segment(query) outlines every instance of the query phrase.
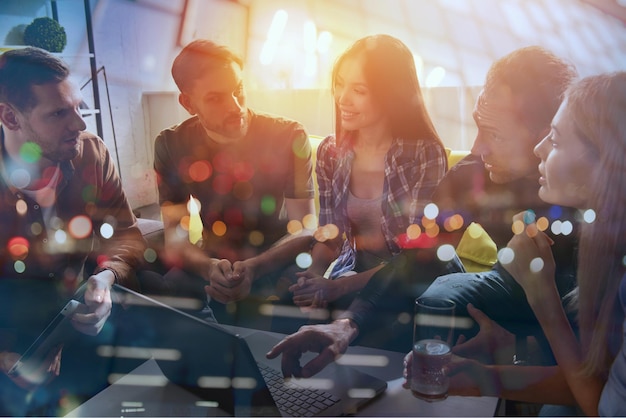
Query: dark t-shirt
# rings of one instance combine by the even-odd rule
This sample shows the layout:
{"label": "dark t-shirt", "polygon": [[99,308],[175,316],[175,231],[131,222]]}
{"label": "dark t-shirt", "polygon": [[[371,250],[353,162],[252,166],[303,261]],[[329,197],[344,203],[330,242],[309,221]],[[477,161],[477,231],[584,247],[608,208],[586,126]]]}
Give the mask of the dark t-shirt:
{"label": "dark t-shirt", "polygon": [[187,203],[191,194],[201,202],[200,213],[204,228],[203,246],[211,256],[233,260],[247,258],[264,251],[286,233],[287,218],[281,214],[285,198],[312,198],[314,194],[311,172],[311,147],[303,126],[292,120],[250,111],[250,123],[247,135],[235,144],[219,144],[209,138],[197,117],[193,117],[178,125],[162,131],[156,138],[154,166],[158,176],[160,205],[170,202],[174,204]]}

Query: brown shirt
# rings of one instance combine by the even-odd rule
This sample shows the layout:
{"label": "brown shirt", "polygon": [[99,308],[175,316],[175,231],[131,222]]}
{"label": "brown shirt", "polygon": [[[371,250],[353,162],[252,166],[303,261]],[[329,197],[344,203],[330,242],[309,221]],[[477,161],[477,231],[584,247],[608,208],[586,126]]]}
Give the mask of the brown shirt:
{"label": "brown shirt", "polygon": [[[142,261],[145,243],[136,224],[136,220],[123,191],[121,181],[110,155],[103,141],[95,135],[85,132],[79,136],[79,155],[72,160],[60,163],[61,177],[58,184],[55,213],[57,220],[49,228],[45,228],[41,206],[18,189],[10,182],[11,160],[4,148],[4,131],[0,133],[0,257],[0,278],[46,278],[76,284],[93,273],[106,269],[112,270],[120,284],[135,288],[134,271]],[[58,236],[49,234],[51,227],[53,231],[60,231]]]}

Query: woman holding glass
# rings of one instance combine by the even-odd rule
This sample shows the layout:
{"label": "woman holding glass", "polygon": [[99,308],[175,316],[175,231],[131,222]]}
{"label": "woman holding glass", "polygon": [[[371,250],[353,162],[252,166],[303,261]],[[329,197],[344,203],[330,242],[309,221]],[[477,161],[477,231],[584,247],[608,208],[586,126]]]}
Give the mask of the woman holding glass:
{"label": "woman holding glass", "polygon": [[[316,171],[320,197],[320,226],[312,252],[312,265],[299,275],[297,283],[291,286],[294,303],[301,307],[322,307],[343,297],[347,300],[365,285],[374,273],[400,252],[399,236],[412,224],[418,223],[436,186],[445,173],[447,164],[444,147],[425,108],[411,51],[399,40],[387,35],[376,35],[359,39],[339,57],[332,72],[332,90],[334,95],[336,130],[321,143],[318,150]],[[333,260],[337,260],[330,274],[330,280],[323,277]]]}

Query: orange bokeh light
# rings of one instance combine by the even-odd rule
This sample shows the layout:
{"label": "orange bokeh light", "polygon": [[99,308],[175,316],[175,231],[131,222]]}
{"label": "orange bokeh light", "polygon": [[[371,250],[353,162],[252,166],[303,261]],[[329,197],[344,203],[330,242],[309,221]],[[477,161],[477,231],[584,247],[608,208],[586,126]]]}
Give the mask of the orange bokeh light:
{"label": "orange bokeh light", "polygon": [[193,181],[197,182],[201,182],[207,180],[212,174],[212,168],[209,162],[205,160],[199,160],[201,161],[196,161],[190,165],[188,170],[189,176]]}
{"label": "orange bokeh light", "polygon": [[23,237],[13,237],[8,241],[7,248],[13,259],[19,260],[23,260],[28,255],[29,249],[29,243],[27,239]]}

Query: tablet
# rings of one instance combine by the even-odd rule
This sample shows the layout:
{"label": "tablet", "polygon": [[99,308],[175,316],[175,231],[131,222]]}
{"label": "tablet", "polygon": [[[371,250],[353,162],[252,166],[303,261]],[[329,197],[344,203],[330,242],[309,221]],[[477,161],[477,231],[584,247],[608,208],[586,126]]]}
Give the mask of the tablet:
{"label": "tablet", "polygon": [[51,352],[69,340],[76,331],[75,331],[70,323],[70,318],[81,303],[75,300],[70,300],[53,319],[8,372],[9,375],[15,377],[23,377],[36,383],[37,379],[36,373],[43,362]]}

